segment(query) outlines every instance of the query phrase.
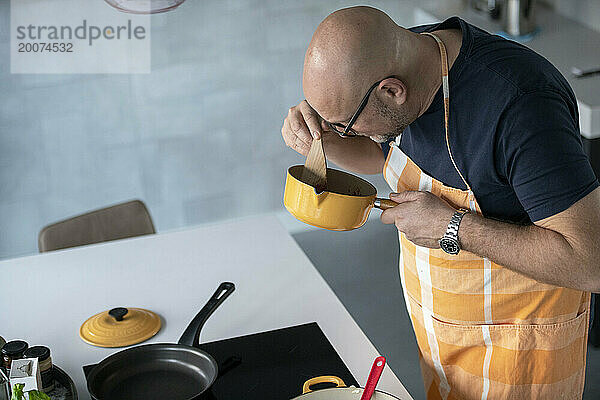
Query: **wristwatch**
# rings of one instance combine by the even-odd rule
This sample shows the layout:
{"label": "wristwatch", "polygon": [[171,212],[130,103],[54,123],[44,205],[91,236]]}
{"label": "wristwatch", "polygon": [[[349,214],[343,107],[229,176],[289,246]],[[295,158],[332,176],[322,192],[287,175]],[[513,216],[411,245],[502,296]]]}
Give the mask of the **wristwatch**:
{"label": "wristwatch", "polygon": [[458,232],[461,221],[464,215],[470,211],[466,209],[459,209],[454,213],[452,217],[445,233],[443,237],[439,240],[439,244],[442,250],[449,254],[453,255],[457,255],[461,250],[458,236]]}

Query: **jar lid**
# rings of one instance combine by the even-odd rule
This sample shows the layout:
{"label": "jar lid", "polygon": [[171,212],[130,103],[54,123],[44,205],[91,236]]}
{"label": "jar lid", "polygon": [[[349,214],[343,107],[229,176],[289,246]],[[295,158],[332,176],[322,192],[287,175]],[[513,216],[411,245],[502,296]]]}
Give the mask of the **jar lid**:
{"label": "jar lid", "polygon": [[154,336],[161,329],[161,321],[159,316],[153,312],[148,310],[137,308],[129,308],[120,307],[99,313],[91,317],[83,323],[80,329],[80,337],[86,342],[92,345],[102,347],[122,347],[140,343]]}
{"label": "jar lid", "polygon": [[24,353],[24,358],[37,358],[40,362],[45,360],[49,358],[51,354],[50,349],[44,346],[35,346],[28,348]]}
{"label": "jar lid", "polygon": [[5,355],[10,356],[22,355],[28,347],[27,342],[20,340],[15,340],[6,343],[2,348],[1,352]]}

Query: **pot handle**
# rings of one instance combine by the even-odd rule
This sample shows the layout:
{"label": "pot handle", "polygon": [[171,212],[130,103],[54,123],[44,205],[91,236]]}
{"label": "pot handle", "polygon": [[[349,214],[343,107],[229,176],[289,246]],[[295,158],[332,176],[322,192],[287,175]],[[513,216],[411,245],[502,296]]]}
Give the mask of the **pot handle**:
{"label": "pot handle", "polygon": [[222,282],[218,288],[206,304],[194,318],[190,323],[177,343],[195,347],[199,347],[200,332],[205,322],[212,314],[235,289],[235,285],[230,282]]}
{"label": "pot handle", "polygon": [[336,384],[336,387],[346,387],[346,385],[342,379],[336,376],[318,376],[320,377],[315,377],[308,380],[304,383],[303,388],[302,395],[313,391],[309,388],[312,386],[321,383],[332,383]]}
{"label": "pot handle", "polygon": [[374,202],[374,207],[382,210],[386,210],[390,208],[392,208],[398,205],[400,203],[397,203],[391,200],[383,198],[376,198]]}

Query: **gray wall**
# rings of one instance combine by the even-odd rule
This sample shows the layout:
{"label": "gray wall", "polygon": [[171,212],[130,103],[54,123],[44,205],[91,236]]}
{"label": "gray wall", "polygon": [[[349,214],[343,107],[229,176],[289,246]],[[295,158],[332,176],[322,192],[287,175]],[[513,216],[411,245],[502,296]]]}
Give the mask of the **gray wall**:
{"label": "gray wall", "polygon": [[[0,193],[0,259],[37,252],[37,233],[44,225],[75,214],[132,198],[140,198],[147,203],[159,231],[254,214],[281,211],[286,167],[304,160],[285,147],[280,136],[281,123],[289,107],[302,100],[301,71],[304,51],[316,26],[329,12],[357,2],[336,0],[189,0],[173,12],[154,16],[152,22],[152,73],[145,75],[10,75],[9,56],[9,0],[0,0]],[[560,11],[596,28],[600,23],[599,0],[547,0]],[[413,26],[413,9],[409,0],[377,0],[369,3],[386,11],[401,25]],[[382,192],[388,190],[380,177],[370,177]]]}
{"label": "gray wall", "polygon": [[[248,215],[282,210],[282,196],[287,166],[304,162],[283,144],[280,134],[281,124],[288,108],[302,100],[301,73],[304,51],[317,24],[332,10],[355,3],[351,1],[241,0],[190,0],[173,12],[154,16],[152,22],[152,74],[141,75],[11,75],[9,61],[9,0],[0,0],[0,213],[0,259],[37,252],[37,233],[44,225],[75,214],[132,198],[140,198],[147,203],[159,231]],[[403,10],[405,2],[393,0],[370,2],[387,11],[400,23],[410,24]]]}

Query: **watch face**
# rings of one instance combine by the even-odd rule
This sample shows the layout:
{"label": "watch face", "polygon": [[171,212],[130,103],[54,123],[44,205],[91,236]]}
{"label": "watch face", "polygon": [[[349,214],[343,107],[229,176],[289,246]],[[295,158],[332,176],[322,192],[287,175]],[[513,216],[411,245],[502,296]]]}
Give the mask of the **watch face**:
{"label": "watch face", "polygon": [[455,255],[459,253],[460,249],[458,242],[458,241],[455,240],[450,238],[442,238],[439,243],[441,248],[446,252],[450,254]]}

